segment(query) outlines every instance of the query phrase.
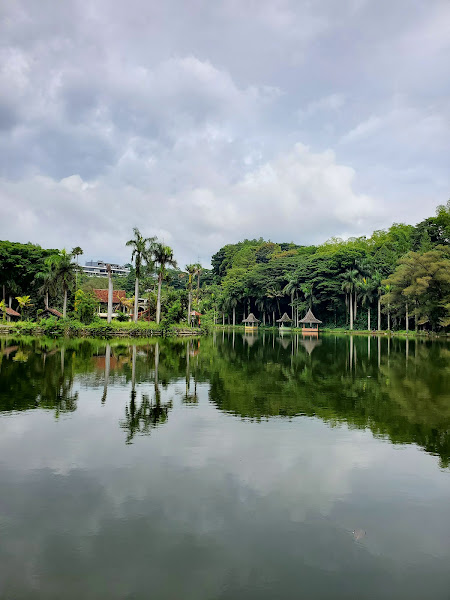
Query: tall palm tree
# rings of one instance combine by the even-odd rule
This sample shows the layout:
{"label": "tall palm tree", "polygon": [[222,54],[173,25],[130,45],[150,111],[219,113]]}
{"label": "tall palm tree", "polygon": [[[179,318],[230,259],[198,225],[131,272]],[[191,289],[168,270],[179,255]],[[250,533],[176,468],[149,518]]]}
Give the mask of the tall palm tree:
{"label": "tall palm tree", "polygon": [[144,238],[137,227],[133,227],[134,238],[126,242],[126,245],[132,247],[132,262],[134,259],[136,276],[135,285],[135,294],[134,313],[133,318],[135,322],[137,322],[138,312],[139,286],[139,279],[141,276],[144,263],[151,262],[151,257],[156,237]]}
{"label": "tall palm tree", "polygon": [[55,291],[54,288],[53,274],[51,265],[44,263],[44,269],[35,275],[35,280],[41,283],[40,287],[37,290],[39,294],[44,296],[44,305],[47,310],[49,303],[49,293],[53,293]]}
{"label": "tall palm tree", "polygon": [[313,303],[316,299],[313,292],[314,285],[313,281],[309,283],[305,283],[300,286],[300,288],[303,293],[305,297],[305,299],[308,303],[309,304],[309,308],[312,309],[312,307]]}
{"label": "tall palm tree", "polygon": [[[81,247],[79,246],[77,246],[72,249],[72,255],[76,258],[77,266],[78,267],[79,266],[78,257],[82,255],[83,255],[83,251]],[[76,279],[75,286],[77,289],[77,280],[78,270],[76,273]]]}
{"label": "tall palm tree", "polygon": [[200,285],[200,276],[202,272],[202,267],[200,263],[195,263],[195,275],[197,278],[197,305],[199,301]]}
{"label": "tall palm tree", "polygon": [[168,265],[176,269],[177,264],[173,256],[173,251],[170,247],[158,242],[159,243],[154,244],[153,251],[153,257],[154,261],[158,266],[158,287],[157,296],[156,319],[156,323],[160,324],[161,306],[161,294],[162,282],[166,275],[166,269]]}
{"label": "tall palm tree", "polygon": [[341,276],[343,280],[342,285],[342,289],[345,293],[348,299],[350,318],[350,330],[353,330],[353,293],[355,290],[356,283],[358,272],[354,269],[350,269],[343,273]]}
{"label": "tall palm tree", "polygon": [[188,274],[188,314],[187,316],[188,326],[190,326],[191,320],[191,316],[192,294],[192,287],[193,279],[197,273],[197,264],[190,264],[186,266],[186,270]]}
{"label": "tall palm tree", "polygon": [[368,330],[371,331],[370,312],[370,304],[373,299],[373,293],[374,289],[373,284],[369,279],[363,278],[362,282],[360,285],[361,296],[361,300],[362,306],[368,305]]}
{"label": "tall palm tree", "polygon": [[73,256],[64,249],[57,254],[52,255],[45,260],[46,265],[50,268],[52,274],[51,277],[51,282],[55,288],[61,288],[64,296],[63,305],[63,317],[65,318],[67,314],[67,301],[68,291],[73,288],[75,280],[75,274],[78,268],[76,264],[72,260]]}
{"label": "tall palm tree", "polygon": [[[281,298],[285,295],[283,291],[276,287],[273,287],[268,289],[266,294],[268,298],[275,299],[276,301],[279,315],[281,318],[281,314],[279,300]],[[275,323],[272,324],[275,325]]]}

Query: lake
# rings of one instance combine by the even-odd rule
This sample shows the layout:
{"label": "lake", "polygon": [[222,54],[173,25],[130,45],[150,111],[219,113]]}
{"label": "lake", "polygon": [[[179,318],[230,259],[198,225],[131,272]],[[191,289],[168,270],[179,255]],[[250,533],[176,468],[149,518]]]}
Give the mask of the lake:
{"label": "lake", "polygon": [[450,345],[448,341],[326,335],[316,338],[265,333],[247,334],[218,331],[209,337],[192,339],[110,340],[1,339],[0,346],[0,599],[148,599],[187,600],[338,599],[450,599]]}

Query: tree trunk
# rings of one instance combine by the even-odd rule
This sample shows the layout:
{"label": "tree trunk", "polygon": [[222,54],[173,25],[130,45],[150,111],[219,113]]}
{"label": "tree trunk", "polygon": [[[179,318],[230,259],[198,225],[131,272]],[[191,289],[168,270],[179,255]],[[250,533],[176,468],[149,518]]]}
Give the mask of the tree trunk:
{"label": "tree trunk", "polygon": [[356,319],[357,313],[357,293],[355,289],[354,296],[354,309],[353,313],[354,319]]}
{"label": "tree trunk", "polygon": [[274,328],[275,324],[275,311],[273,311],[272,314],[272,325]]}
{"label": "tree trunk", "polygon": [[46,292],[45,297],[44,303],[45,305],[45,309],[47,309],[48,308],[49,296],[48,292]]}
{"label": "tree trunk", "polygon": [[161,303],[161,296],[162,278],[162,274],[160,273],[158,277],[158,285],[157,298],[156,319],[156,323],[158,324],[160,323]]}
{"label": "tree trunk", "polygon": [[267,325],[266,324],[266,314],[264,310],[263,312],[263,326]]}
{"label": "tree trunk", "polygon": [[371,329],[370,314],[370,306],[368,309],[368,331],[372,330]]}
{"label": "tree trunk", "polygon": [[234,328],[236,321],[235,317],[236,313],[236,310],[234,306],[233,309],[233,318],[232,323]]}
{"label": "tree trunk", "polygon": [[406,306],[405,323],[405,328],[408,333],[409,330],[409,316],[408,309],[408,305],[406,302]]}
{"label": "tree trunk", "polygon": [[387,322],[387,328],[389,332],[390,330],[390,306],[388,305]]}
{"label": "tree trunk", "polygon": [[349,306],[350,312],[350,330],[353,330],[353,301],[351,297],[350,298]]}
{"label": "tree trunk", "polygon": [[112,317],[113,292],[113,283],[111,273],[111,271],[109,271],[108,278],[108,300],[107,319],[107,323],[111,323]]}
{"label": "tree trunk", "polygon": [[293,306],[294,298],[294,294],[292,291],[291,296],[291,316],[293,323],[294,321],[294,304]]}
{"label": "tree trunk", "polygon": [[134,309],[134,313],[133,318],[134,322],[137,322],[138,318],[138,306],[139,286],[139,280],[137,276],[136,275],[135,286],[135,296]]}
{"label": "tree trunk", "polygon": [[191,290],[189,290],[188,297],[188,314],[187,318],[188,326],[190,326],[191,322],[191,308],[192,298],[192,294]]}
{"label": "tree trunk", "polygon": [[377,308],[378,312],[377,318],[378,316],[377,323],[377,330],[380,331],[381,329],[381,306],[380,297],[378,297],[378,304]]}
{"label": "tree trunk", "polygon": [[223,311],[222,316],[222,325],[225,326],[225,314]]}
{"label": "tree trunk", "polygon": [[66,318],[67,306],[67,289],[68,288],[64,287],[64,293],[63,310],[63,318]]}

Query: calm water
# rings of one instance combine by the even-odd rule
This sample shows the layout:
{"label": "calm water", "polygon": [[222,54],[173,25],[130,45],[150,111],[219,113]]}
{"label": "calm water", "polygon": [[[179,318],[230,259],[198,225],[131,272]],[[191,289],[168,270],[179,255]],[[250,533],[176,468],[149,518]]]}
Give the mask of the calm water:
{"label": "calm water", "polygon": [[124,342],[1,340],[0,361],[0,599],[227,599],[450,599],[450,347],[448,343],[326,336],[318,340],[266,335],[246,336],[221,333],[197,340],[164,340],[141,343]]}

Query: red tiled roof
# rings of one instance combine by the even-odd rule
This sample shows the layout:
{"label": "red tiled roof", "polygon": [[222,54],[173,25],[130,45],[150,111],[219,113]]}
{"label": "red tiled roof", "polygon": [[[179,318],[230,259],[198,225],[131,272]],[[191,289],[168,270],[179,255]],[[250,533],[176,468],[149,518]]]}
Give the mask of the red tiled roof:
{"label": "red tiled roof", "polygon": [[[94,294],[101,303],[108,303],[108,289],[94,289],[93,292]],[[126,298],[126,291],[122,290],[113,290],[113,304],[119,303],[120,298]]]}
{"label": "red tiled roof", "polygon": [[8,307],[6,307],[6,314],[10,316],[20,317],[20,313],[16,312],[16,311]]}
{"label": "red tiled roof", "polygon": [[63,314],[59,311],[58,310],[53,308],[48,307],[44,310],[47,312],[48,312],[53,315],[61,318],[62,316],[63,318]]}

